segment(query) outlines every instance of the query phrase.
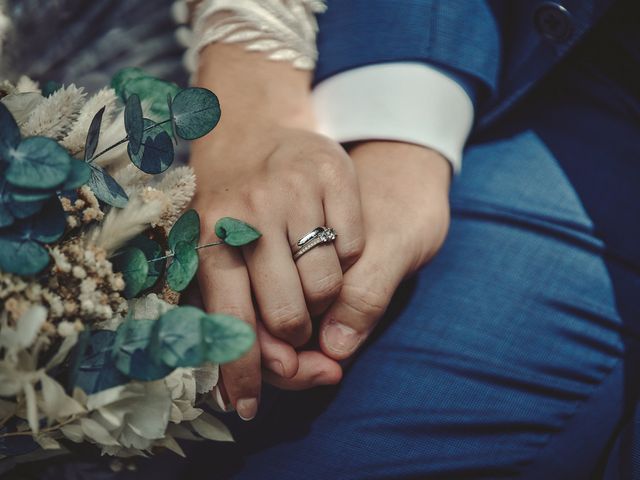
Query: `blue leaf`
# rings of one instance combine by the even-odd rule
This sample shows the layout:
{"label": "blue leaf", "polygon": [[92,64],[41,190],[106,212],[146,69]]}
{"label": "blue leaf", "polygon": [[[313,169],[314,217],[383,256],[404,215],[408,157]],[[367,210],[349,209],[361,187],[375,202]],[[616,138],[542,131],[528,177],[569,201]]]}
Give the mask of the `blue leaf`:
{"label": "blue leaf", "polygon": [[205,314],[195,307],[184,306],[170,310],[164,314],[155,322],[149,347],[150,353],[157,362],[161,362],[171,368],[200,366],[206,359],[204,346],[202,338],[200,318]]}
{"label": "blue leaf", "polygon": [[112,353],[116,366],[121,373],[131,378],[144,381],[150,381],[163,378],[171,373],[172,369],[157,361],[149,354],[148,347],[156,320],[141,319],[137,320],[129,319],[118,327]]}
{"label": "blue leaf", "polygon": [[88,345],[79,363],[78,374],[74,385],[82,388],[87,394],[91,394],[127,383],[130,380],[118,370],[112,357],[113,348],[116,336],[116,332],[107,330],[93,330],[91,334]]}
{"label": "blue leaf", "polygon": [[69,174],[63,184],[59,189],[61,191],[75,190],[88,182],[91,177],[91,169],[88,164],[72,157],[70,166],[71,166]]}
{"label": "blue leaf", "polygon": [[174,98],[172,104],[172,118],[175,125],[176,132],[179,137],[188,140],[193,140],[201,137],[213,130],[219,121],[221,114],[220,104],[216,95],[209,90],[197,87],[183,89]]}
{"label": "blue leaf", "polygon": [[144,122],[139,95],[133,94],[127,99],[124,117],[125,129],[129,140],[128,149],[136,155],[140,149],[142,143],[143,137]]}
{"label": "blue leaf", "polygon": [[13,186],[30,188],[47,189],[59,186],[64,182],[70,171],[71,158],[66,150],[55,141],[45,137],[29,137],[21,142],[17,148],[8,152],[9,165],[6,172],[6,178]]}
{"label": "blue leaf", "polygon": [[20,143],[21,139],[19,128],[10,112],[4,104],[0,103],[0,162],[3,158],[6,162],[10,154],[10,151],[16,149]]}
{"label": "blue leaf", "polygon": [[160,129],[160,131],[154,135],[150,135],[145,132],[145,137],[138,152],[135,153],[130,142],[127,148],[129,156],[133,164],[146,173],[153,174],[158,174],[164,172],[172,164],[174,157],[174,150],[172,140],[168,133]]}
{"label": "blue leaf", "polygon": [[44,243],[52,243],[60,239],[64,232],[66,227],[66,215],[59,199],[55,197],[49,200],[38,214],[20,222],[12,228],[18,232],[21,238],[27,240],[32,240]]}
{"label": "blue leaf", "polygon": [[89,186],[98,199],[108,204],[117,208],[123,208],[128,203],[128,197],[123,189],[106,171],[99,167],[91,164],[91,177],[88,183]]}
{"label": "blue leaf", "polygon": [[103,106],[95,115],[93,118],[89,128],[85,143],[84,156],[84,160],[85,162],[92,158],[96,150],[99,140],[100,131],[101,127],[102,119],[106,107]]}
{"label": "blue leaf", "polygon": [[44,269],[49,264],[49,256],[48,251],[37,242],[32,240],[25,240],[13,235],[2,235],[0,238],[0,270],[18,275],[25,276],[35,275]]}

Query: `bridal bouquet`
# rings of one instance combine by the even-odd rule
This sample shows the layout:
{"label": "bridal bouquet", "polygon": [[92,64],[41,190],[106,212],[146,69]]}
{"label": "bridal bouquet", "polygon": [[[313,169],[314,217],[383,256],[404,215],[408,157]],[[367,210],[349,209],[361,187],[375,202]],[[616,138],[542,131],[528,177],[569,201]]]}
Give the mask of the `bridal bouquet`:
{"label": "bridal bouquet", "polygon": [[233,248],[259,239],[260,233],[241,221],[225,217],[212,227],[221,241],[199,246],[201,224],[195,210],[184,211],[195,191],[195,176],[188,166],[170,168],[177,142],[199,138],[213,129],[221,116],[218,100],[211,91],[199,88],[182,89],[132,68],[116,74],[111,86],[90,97],[80,88],[49,83],[42,89],[26,77],[16,83],[0,82],[0,459],[0,464],[50,450],[64,450],[84,441],[97,445],[104,454],[123,457],[146,454],[161,446],[183,454],[176,439],[231,440],[230,434],[221,422],[198,406],[218,382],[218,365],[239,358],[255,341],[253,330],[241,320],[177,304],[179,293],[187,287],[197,270],[199,249],[210,247]]}

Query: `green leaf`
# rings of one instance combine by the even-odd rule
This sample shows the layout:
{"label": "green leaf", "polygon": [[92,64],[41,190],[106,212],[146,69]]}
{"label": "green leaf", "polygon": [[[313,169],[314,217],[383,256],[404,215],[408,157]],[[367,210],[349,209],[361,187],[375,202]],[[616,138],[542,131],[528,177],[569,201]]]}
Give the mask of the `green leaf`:
{"label": "green leaf", "polygon": [[175,139],[177,145],[177,140],[178,136],[177,134],[175,120],[173,112],[173,106],[172,104],[173,102],[171,94],[167,94],[167,104],[171,126],[171,130],[173,139]]}
{"label": "green leaf", "polygon": [[197,252],[192,245],[186,242],[178,242],[173,250],[174,254],[172,261],[167,270],[167,282],[170,288],[177,292],[180,292],[186,289],[197,271],[199,259]]}
{"label": "green leaf", "polygon": [[52,95],[57,91],[62,88],[63,85],[60,83],[52,80],[48,80],[44,85],[42,89],[42,93],[43,97],[49,97]]}
{"label": "green leaf", "polygon": [[227,315],[219,314],[208,314],[201,318],[202,325],[203,339],[205,346],[205,355],[207,359],[212,362],[222,364],[236,360],[249,351],[255,341],[256,337],[253,328],[245,321]]}
{"label": "green leaf", "polygon": [[[7,207],[13,216],[18,219],[24,219],[36,214],[42,209],[49,199],[55,196],[55,190],[47,190],[24,189],[10,186],[9,184],[6,184],[5,194]],[[3,201],[0,198],[0,203]]]}
{"label": "green leaf", "polygon": [[92,171],[89,165],[85,162],[72,158],[71,159],[69,174],[61,187],[58,188],[62,191],[74,190],[79,188],[90,180]]}
{"label": "green leaf", "polygon": [[111,81],[111,86],[125,103],[127,99],[124,95],[124,87],[128,81],[138,78],[146,76],[146,73],[142,69],[135,67],[128,67],[120,70],[114,75]]}
{"label": "green leaf", "polygon": [[128,148],[133,154],[137,154],[140,149],[142,143],[143,137],[144,122],[139,95],[133,94],[127,99],[124,116],[125,129],[129,140]]}
{"label": "green leaf", "polygon": [[219,219],[215,226],[215,232],[217,236],[227,244],[236,247],[246,245],[260,238],[262,234],[252,226],[240,220],[229,217],[225,217],[220,219]]}
{"label": "green leaf", "polygon": [[[145,112],[153,121],[163,121],[169,118],[169,113],[166,101],[167,95],[171,95],[172,99],[181,89],[176,85],[147,75],[128,80],[123,87],[123,94],[125,101],[128,97],[136,93],[145,104],[149,103],[151,107]],[[170,135],[171,131],[170,125],[165,124],[164,128]]]}
{"label": "green leaf", "polygon": [[220,118],[221,113],[219,101],[215,94],[209,90],[202,88],[195,87],[182,90],[174,97],[172,105],[172,120],[175,124],[175,129],[178,136],[186,140],[193,140],[201,137],[205,135],[215,128]]}
{"label": "green leaf", "polygon": [[114,255],[111,259],[113,265],[114,271],[122,273],[125,284],[125,289],[122,295],[126,298],[134,298],[142,289],[146,281],[148,273],[148,265],[147,260],[144,254],[140,249],[133,247],[127,247]]}
{"label": "green leaf", "polygon": [[163,378],[173,371],[161,362],[157,362],[149,353],[148,347],[156,319],[141,319],[137,320],[129,319],[121,324],[117,330],[112,352],[116,368],[125,375],[131,378],[143,381],[151,381]]}
{"label": "green leaf", "polygon": [[102,121],[103,116],[106,107],[103,106],[94,116],[90,125],[85,142],[84,157],[85,162],[92,158],[96,150],[99,140],[100,132]]}
{"label": "green leaf", "polygon": [[44,269],[49,264],[49,256],[48,251],[37,242],[32,240],[25,240],[16,236],[0,236],[0,270],[18,275],[24,276],[35,275]]}
{"label": "green leaf", "polygon": [[134,152],[130,143],[127,148],[129,156],[133,164],[146,173],[153,174],[158,174],[164,172],[172,163],[174,159],[174,150],[171,138],[159,125],[153,128],[147,129],[155,123],[148,119],[144,119],[145,131],[141,147],[137,153]]}
{"label": "green leaf", "polygon": [[45,189],[56,187],[64,182],[70,171],[71,158],[66,150],[53,140],[45,137],[31,137],[22,141],[15,150],[10,151],[8,156],[9,164],[6,173],[7,180],[13,185],[21,187]]}
{"label": "green leaf", "polygon": [[171,310],[163,314],[156,322],[149,347],[150,353],[156,361],[160,361],[171,368],[200,366],[206,360],[205,353],[205,346],[202,340],[201,319],[204,313],[195,307],[183,306]]}
{"label": "green leaf", "polygon": [[114,207],[119,208],[125,207],[128,201],[128,196],[122,187],[103,169],[94,165],[90,165],[91,169],[91,177],[88,182],[89,186],[98,199]]}
{"label": "green leaf", "polygon": [[178,242],[185,242],[195,248],[199,240],[200,234],[200,221],[199,216],[196,210],[190,209],[185,211],[174,224],[168,236],[168,245],[171,250],[174,250]]}
{"label": "green leaf", "polygon": [[164,256],[164,251],[158,243],[141,234],[131,240],[128,244],[128,246],[139,248],[145,255],[149,267],[147,277],[142,289],[143,291],[152,288],[157,282],[163,274],[166,263],[166,259],[150,261]]}
{"label": "green leaf", "polygon": [[71,365],[78,372],[71,380],[74,386],[80,387],[86,394],[92,394],[120,385],[127,383],[129,379],[116,369],[115,363],[112,357],[113,347],[116,336],[116,332],[108,330],[92,330],[88,340],[88,344],[77,360],[77,366]]}
{"label": "green leaf", "polygon": [[5,105],[0,102],[0,160],[4,159],[7,160],[11,151],[17,148],[21,140],[20,131],[12,115]]}

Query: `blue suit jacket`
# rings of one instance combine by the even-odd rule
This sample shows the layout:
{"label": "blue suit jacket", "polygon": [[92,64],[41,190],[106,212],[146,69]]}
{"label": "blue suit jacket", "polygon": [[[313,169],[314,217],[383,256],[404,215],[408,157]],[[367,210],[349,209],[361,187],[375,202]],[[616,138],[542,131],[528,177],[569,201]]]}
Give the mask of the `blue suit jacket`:
{"label": "blue suit jacket", "polygon": [[320,25],[319,46],[320,57],[316,73],[316,81],[320,81],[339,72],[366,65],[386,62],[409,61],[425,62],[439,67],[456,77],[465,79],[465,87],[473,89],[472,95],[476,102],[476,128],[483,128],[507,110],[567,53],[613,3],[613,0],[564,0],[556,2],[535,0],[328,0],[328,11],[319,18]]}

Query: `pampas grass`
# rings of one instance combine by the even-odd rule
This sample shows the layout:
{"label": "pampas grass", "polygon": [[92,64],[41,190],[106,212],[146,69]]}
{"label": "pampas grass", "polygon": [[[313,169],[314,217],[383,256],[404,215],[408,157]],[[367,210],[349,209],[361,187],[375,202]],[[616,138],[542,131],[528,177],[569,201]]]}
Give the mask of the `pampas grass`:
{"label": "pampas grass", "polygon": [[21,127],[21,132],[24,137],[43,135],[60,141],[71,129],[78,116],[85,101],[85,94],[82,88],[78,88],[73,84],[58,90],[49,97],[45,98],[32,112],[25,122]]}
{"label": "pampas grass", "polygon": [[105,217],[102,223],[87,235],[89,243],[102,248],[110,255],[131,239],[158,221],[164,207],[162,198],[143,198],[139,196],[132,197],[123,209],[112,209]]}
{"label": "pampas grass", "polygon": [[102,119],[103,124],[111,124],[115,115],[116,103],[118,98],[115,91],[110,88],[104,88],[87,100],[80,110],[79,115],[69,132],[60,143],[75,156],[83,152],[89,127],[95,115],[102,107],[106,107]]}

